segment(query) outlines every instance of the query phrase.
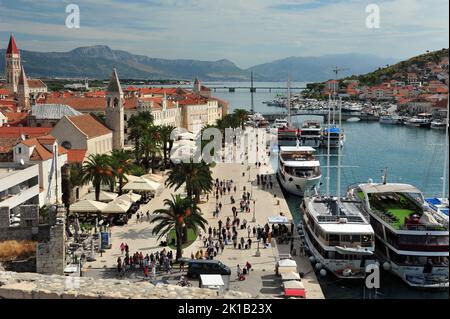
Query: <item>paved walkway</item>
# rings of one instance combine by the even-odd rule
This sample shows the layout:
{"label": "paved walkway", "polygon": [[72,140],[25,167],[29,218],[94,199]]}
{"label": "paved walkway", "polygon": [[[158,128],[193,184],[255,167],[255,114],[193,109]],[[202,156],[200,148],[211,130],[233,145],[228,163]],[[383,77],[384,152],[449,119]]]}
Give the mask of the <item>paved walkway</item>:
{"label": "paved walkway", "polygon": [[[242,196],[244,187],[255,201],[251,206],[251,213],[238,213],[242,223],[245,218],[251,227],[266,224],[268,217],[283,214],[288,218],[292,218],[288,207],[275,176],[272,175],[273,189],[262,189],[256,182],[256,175],[273,171],[270,167],[264,166],[258,169],[254,164],[250,167],[245,164],[218,164],[212,169],[214,179],[227,180],[233,180],[237,188],[236,195],[232,189],[231,194],[224,195],[217,200],[223,204],[221,215],[217,218],[212,218],[216,205],[215,196],[210,196],[209,201],[199,204],[203,215],[211,227],[218,229],[219,218],[225,225],[226,217],[233,219],[230,196],[233,195],[236,200],[235,206],[239,208],[239,200]],[[251,249],[245,250],[234,249],[233,245],[229,245],[216,258],[231,268],[230,289],[248,292],[255,296],[278,295],[282,293],[278,279],[274,274],[274,268],[279,249],[281,254],[289,252],[289,245],[280,245],[276,247],[260,248],[260,256],[256,256],[257,245],[256,238],[252,237],[253,243]],[[106,273],[102,274],[101,268],[115,268],[117,259],[121,255],[119,247],[122,242],[128,243],[131,253],[141,250],[144,254],[161,250],[157,236],[152,234],[152,226],[149,222],[137,223],[133,218],[128,225],[112,228],[112,249],[106,251],[102,257],[98,256],[96,261],[88,264],[87,276],[99,276],[106,277],[111,276],[111,270],[104,269]],[[311,265],[306,257],[295,256],[298,266],[298,271],[305,273],[304,283],[308,298],[324,298],[321,289]],[[163,207],[163,201],[174,193],[173,189],[166,188],[163,192],[141,208],[140,212],[152,212]],[[241,282],[236,280],[236,265],[244,266],[247,261],[251,263],[253,270],[246,280]],[[199,238],[183,251],[183,256],[189,257],[203,247],[203,241]],[[247,230],[238,230],[238,238],[244,237],[246,241],[248,237]],[[254,209],[256,222],[252,223]],[[136,279],[142,280],[139,273]]]}

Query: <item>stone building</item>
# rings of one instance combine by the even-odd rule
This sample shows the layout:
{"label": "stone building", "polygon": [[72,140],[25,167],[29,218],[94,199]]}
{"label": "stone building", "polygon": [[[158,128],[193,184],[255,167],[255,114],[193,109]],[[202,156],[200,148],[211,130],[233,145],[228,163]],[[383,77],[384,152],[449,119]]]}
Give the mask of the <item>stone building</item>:
{"label": "stone building", "polygon": [[113,69],[112,77],[108,86],[106,94],[106,124],[112,131],[113,136],[112,140],[113,148],[114,150],[119,149],[117,150],[123,149],[124,145],[124,96],[117,73],[116,69]]}
{"label": "stone building", "polygon": [[18,89],[19,79],[22,68],[21,63],[20,53],[15,42],[13,35],[11,34],[7,50],[5,56],[5,74],[7,86],[12,92],[17,93]]}

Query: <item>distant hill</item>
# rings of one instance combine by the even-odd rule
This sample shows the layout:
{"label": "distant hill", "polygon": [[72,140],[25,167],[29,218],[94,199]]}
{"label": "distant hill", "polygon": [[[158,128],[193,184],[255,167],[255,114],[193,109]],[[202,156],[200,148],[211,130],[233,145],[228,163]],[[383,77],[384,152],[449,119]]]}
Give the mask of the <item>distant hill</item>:
{"label": "distant hill", "polygon": [[[121,78],[145,79],[191,79],[197,76],[203,80],[243,80],[249,77],[246,73],[228,60],[210,61],[157,59],[139,55],[134,55],[125,51],[113,50],[107,46],[93,46],[78,48],[68,52],[50,52],[46,53],[21,50],[22,60],[28,75],[39,77],[68,77],[109,78],[113,66],[118,69]],[[0,69],[4,69],[4,59],[0,59]],[[0,56],[4,56],[4,50],[0,50]]]}
{"label": "distant hill", "polygon": [[[37,52],[21,50],[22,60],[28,75],[35,77],[89,78],[104,79],[109,77],[113,67],[118,68],[120,77],[124,79],[148,79],[152,80],[167,79],[191,80],[196,77],[204,81],[248,81],[250,77],[250,71],[254,72],[255,81],[286,81],[289,73],[292,80],[309,82],[318,81],[324,81],[332,77],[331,69],[336,66],[349,68],[343,76],[347,75],[367,73],[387,64],[393,63],[394,60],[377,57],[372,55],[354,54],[345,54],[327,55],[319,57],[292,57],[259,65],[246,69],[239,68],[231,61],[224,59],[216,61],[204,61],[180,59],[173,60],[154,58],[141,55],[135,55],[125,51],[113,50],[107,46],[100,46],[80,47],[68,52]],[[0,72],[4,73],[4,59],[0,58]],[[6,50],[0,50],[0,56],[4,56]]]}
{"label": "distant hill", "polygon": [[[357,79],[363,85],[374,85],[379,84],[384,81],[394,79],[394,74],[400,74],[404,75],[409,72],[417,73],[420,70],[423,70],[428,62],[438,63],[442,58],[449,56],[449,49],[443,49],[437,51],[429,52],[392,65],[390,65],[387,67],[381,67],[374,71],[369,73],[351,77],[345,78],[342,80],[353,79]],[[420,69],[415,71],[414,66]]]}
{"label": "distant hill", "polygon": [[380,67],[397,61],[393,59],[381,58],[374,55],[362,54],[334,54],[317,57],[291,57],[255,66],[249,69],[261,77],[265,78],[269,78],[273,81],[287,81],[288,73],[293,81],[308,82],[324,81],[333,78],[332,69],[337,66],[347,70],[342,72],[341,76],[346,76],[362,74],[375,70]]}

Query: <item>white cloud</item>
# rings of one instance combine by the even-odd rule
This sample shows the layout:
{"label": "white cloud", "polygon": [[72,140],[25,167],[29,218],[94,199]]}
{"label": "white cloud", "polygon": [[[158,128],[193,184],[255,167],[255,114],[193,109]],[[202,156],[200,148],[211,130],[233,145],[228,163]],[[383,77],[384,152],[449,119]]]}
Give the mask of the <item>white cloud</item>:
{"label": "white cloud", "polygon": [[[352,52],[371,53],[388,57],[407,57],[429,50],[448,47],[448,0],[362,0],[332,1],[326,5],[325,0],[161,0],[144,1],[130,0],[126,2],[114,0],[77,0],[81,10],[81,30],[70,32],[62,26],[66,12],[56,12],[51,0],[45,0],[33,9],[27,10],[0,4],[0,11],[7,13],[7,17],[0,21],[0,31],[27,35],[20,45],[26,49],[47,50],[41,43],[52,43],[55,50],[64,50],[76,45],[106,44],[112,47],[155,57],[178,58],[191,58],[209,60],[228,58],[243,67],[293,55],[317,55]],[[379,4],[381,11],[381,29],[366,29],[365,24],[366,15],[365,6],[370,3]],[[279,4],[294,5],[291,10],[280,8]],[[38,41],[32,41],[32,37],[38,37]],[[34,14],[37,19],[29,19]],[[319,2],[321,6],[313,6]]]}

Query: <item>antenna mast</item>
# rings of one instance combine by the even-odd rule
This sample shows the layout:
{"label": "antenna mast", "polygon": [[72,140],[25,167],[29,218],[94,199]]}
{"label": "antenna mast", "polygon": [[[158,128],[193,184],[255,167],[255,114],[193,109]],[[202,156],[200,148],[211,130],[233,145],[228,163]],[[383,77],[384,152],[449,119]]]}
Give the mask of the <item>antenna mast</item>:
{"label": "antenna mast", "polygon": [[327,197],[330,197],[330,142],[331,116],[331,94],[329,94],[328,116],[328,124],[327,147],[327,176],[326,191]]}
{"label": "antenna mast", "polygon": [[251,71],[251,90],[250,88],[251,94],[251,113],[254,114],[255,114],[254,105],[254,84],[253,75],[253,71]]}

